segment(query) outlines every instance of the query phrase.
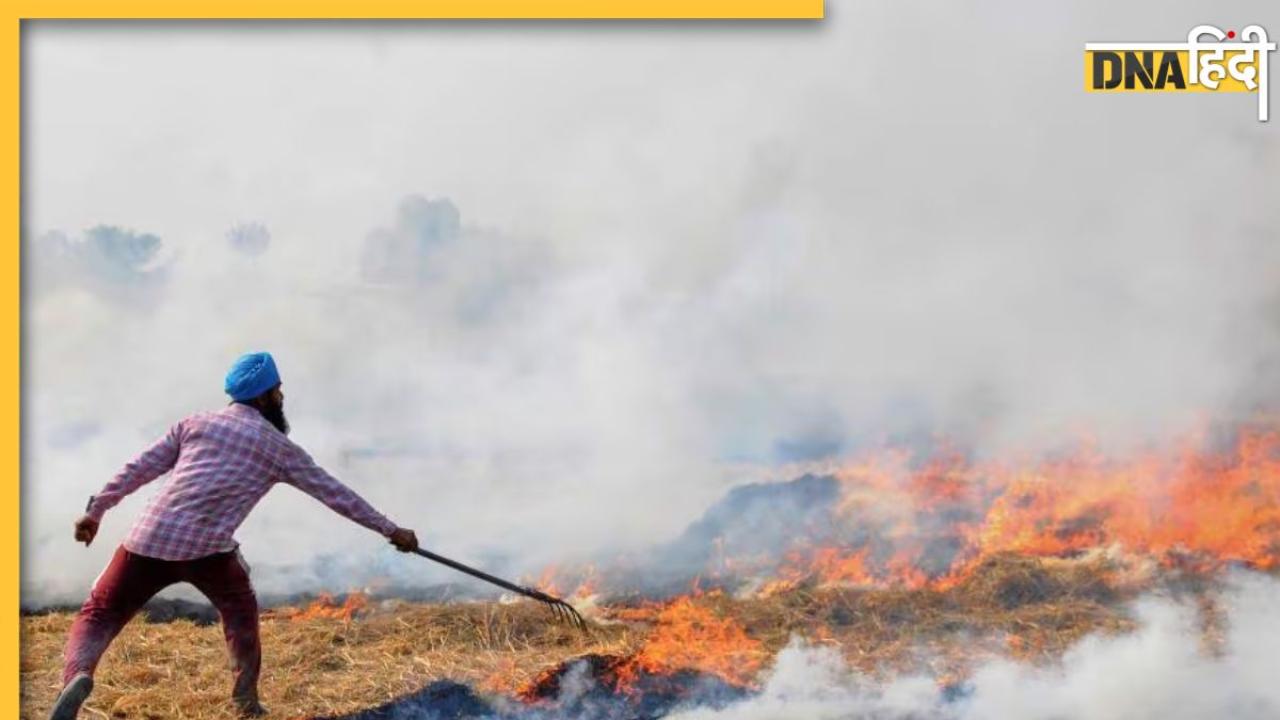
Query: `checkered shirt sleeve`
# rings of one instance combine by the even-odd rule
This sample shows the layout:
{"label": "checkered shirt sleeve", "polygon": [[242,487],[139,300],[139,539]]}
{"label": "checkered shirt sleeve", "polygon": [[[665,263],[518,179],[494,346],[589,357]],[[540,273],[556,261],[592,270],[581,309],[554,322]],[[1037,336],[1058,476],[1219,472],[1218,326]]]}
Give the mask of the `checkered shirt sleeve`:
{"label": "checkered shirt sleeve", "polygon": [[179,456],[184,423],[180,422],[170,428],[168,432],[126,465],[109,481],[99,493],[91,498],[87,511],[87,515],[100,522],[105,512],[119,503],[123,498],[172,469]]}
{"label": "checkered shirt sleeve", "polygon": [[334,511],[353,521],[385,536],[391,535],[397,528],[396,524],[377,511],[362,497],[321,468],[299,445],[289,442],[281,462],[281,481],[291,485],[318,500]]}

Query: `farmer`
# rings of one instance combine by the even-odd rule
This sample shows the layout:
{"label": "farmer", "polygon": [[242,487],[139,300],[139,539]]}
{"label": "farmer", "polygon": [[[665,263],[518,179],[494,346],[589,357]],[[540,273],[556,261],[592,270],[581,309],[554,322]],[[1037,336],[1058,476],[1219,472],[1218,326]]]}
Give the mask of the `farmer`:
{"label": "farmer", "polygon": [[177,423],[161,439],[128,464],[89,502],[86,513],[75,524],[75,539],[89,545],[96,535],[103,514],[141,486],[172,470],[172,476],[152,499],[95,583],[70,629],[64,657],[63,689],[52,711],[51,720],[73,720],[92,688],[95,667],[112,640],[149,598],[169,585],[188,581],[204,594],[219,612],[234,669],[233,702],[243,718],[265,715],[257,695],[260,653],[257,602],[246,565],[232,535],[254,506],[278,481],[293,485],[351,520],[384,535],[399,551],[410,552],[419,546],[414,532],[397,526],[358,495],[318,466],[303,449],[288,439],[280,377],[270,353],[248,353],[237,360],[225,377],[225,390],[233,402],[220,411],[195,414]]}

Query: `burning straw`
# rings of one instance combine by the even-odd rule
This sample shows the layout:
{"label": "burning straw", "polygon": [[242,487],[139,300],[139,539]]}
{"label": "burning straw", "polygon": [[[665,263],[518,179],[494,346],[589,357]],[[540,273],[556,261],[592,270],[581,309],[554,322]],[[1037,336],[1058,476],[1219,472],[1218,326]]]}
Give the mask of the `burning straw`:
{"label": "burning straw", "polygon": [[[551,621],[541,603],[408,604],[353,595],[264,612],[264,700],[280,717],[372,719],[369,708],[418,708],[446,696],[479,708],[501,707],[500,717],[659,717],[691,698],[713,705],[753,694],[778,653],[794,639],[831,649],[865,677],[883,679],[924,672],[946,688],[961,682],[994,657],[1050,665],[1088,634],[1117,635],[1134,630],[1129,601],[1152,590],[1190,599],[1199,617],[1202,652],[1221,656],[1228,620],[1217,602],[1217,576],[1229,567],[1273,574],[1280,566],[1280,431],[1247,426],[1214,443],[1186,444],[1171,452],[1108,459],[1088,450],[1028,463],[980,461],[947,452],[920,461],[896,450],[870,454],[824,476],[736,490],[679,539],[651,554],[648,565],[562,567],[543,575],[541,593],[560,587],[593,621],[589,634]],[[102,718],[230,718],[221,631],[179,621],[167,624],[132,624],[107,656],[87,708]],[[58,688],[59,654],[71,616],[53,614],[23,619],[22,694],[24,718],[43,718]],[[688,587],[693,574],[704,577],[706,591]],[[666,565],[677,569],[654,581]]]}
{"label": "burning straw", "polygon": [[[504,697],[515,703],[551,703],[568,668],[585,665],[589,679],[624,702],[644,703],[646,694],[680,692],[669,678],[750,692],[775,654],[795,636],[838,649],[853,667],[881,677],[919,669],[923,657],[942,683],[961,677],[981,659],[1005,655],[1038,662],[1050,661],[1087,633],[1123,633],[1134,627],[1123,606],[1133,591],[1112,586],[1107,562],[1101,558],[1069,562],[1001,556],[976,569],[968,581],[946,590],[872,590],[801,585],[766,597],[736,597],[717,591],[686,595],[667,602],[600,607],[590,636],[548,620],[538,603],[422,604],[371,600],[355,594],[342,601],[324,597],[307,607],[270,610],[263,616],[264,662],[263,697],[277,718],[343,717],[409,695],[440,679],[463,683],[482,697]],[[132,623],[100,667],[98,686],[87,707],[99,717],[220,719],[232,717],[225,701],[228,682],[220,629],[183,620],[164,624]],[[55,614],[23,618],[22,717],[43,718],[56,692],[60,650],[71,615]]]}

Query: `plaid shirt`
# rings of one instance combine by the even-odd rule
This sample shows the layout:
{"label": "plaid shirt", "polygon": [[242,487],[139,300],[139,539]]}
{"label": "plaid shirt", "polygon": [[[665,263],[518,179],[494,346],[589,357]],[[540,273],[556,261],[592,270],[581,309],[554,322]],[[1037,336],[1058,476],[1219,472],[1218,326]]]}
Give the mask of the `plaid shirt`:
{"label": "plaid shirt", "polygon": [[237,548],[233,534],[259,500],[279,481],[293,485],[353,521],[387,536],[397,527],[362,498],[318,466],[306,452],[271,425],[255,408],[236,403],[216,412],[200,413],[179,421],[168,433],[127,465],[90,501],[87,514],[96,520],[136,489],[173,469],[172,477],[149,503],[123,543],[130,552],[163,560],[189,560]]}

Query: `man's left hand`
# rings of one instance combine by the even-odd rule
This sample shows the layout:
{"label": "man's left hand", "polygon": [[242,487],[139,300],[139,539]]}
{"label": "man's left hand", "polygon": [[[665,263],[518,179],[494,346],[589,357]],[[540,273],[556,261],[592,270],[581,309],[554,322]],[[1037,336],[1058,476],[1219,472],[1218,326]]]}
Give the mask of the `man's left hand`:
{"label": "man's left hand", "polygon": [[75,540],[89,546],[95,537],[99,527],[99,522],[88,515],[85,515],[75,522]]}

